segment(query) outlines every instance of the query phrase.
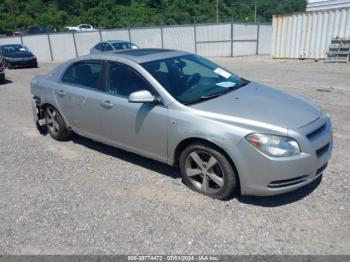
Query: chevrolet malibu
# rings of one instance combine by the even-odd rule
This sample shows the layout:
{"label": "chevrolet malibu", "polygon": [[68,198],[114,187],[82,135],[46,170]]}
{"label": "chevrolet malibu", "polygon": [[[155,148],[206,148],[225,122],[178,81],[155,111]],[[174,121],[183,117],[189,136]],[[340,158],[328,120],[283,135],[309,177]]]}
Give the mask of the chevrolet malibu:
{"label": "chevrolet malibu", "polygon": [[236,193],[265,196],[285,193],[304,186],[319,177],[325,169],[330,158],[332,149],[332,134],[331,121],[327,113],[305,99],[241,78],[222,67],[197,55],[181,51],[158,49],[135,49],[104,55],[91,55],[71,60],[59,66],[48,74],[34,77],[31,84],[31,90],[33,97],[33,112],[39,131],[46,123],[50,135],[57,140],[66,140],[74,133],[116,147],[175,166],[179,165],[184,183],[194,190],[216,199],[227,199]]}

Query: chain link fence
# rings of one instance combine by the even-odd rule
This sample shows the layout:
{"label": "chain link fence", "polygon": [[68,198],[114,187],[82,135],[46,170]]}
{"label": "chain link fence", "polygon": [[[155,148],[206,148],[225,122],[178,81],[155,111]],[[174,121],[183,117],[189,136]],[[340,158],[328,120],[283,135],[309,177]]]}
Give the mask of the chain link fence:
{"label": "chain link fence", "polygon": [[232,21],[227,23],[211,24],[198,24],[165,26],[99,30],[84,32],[68,32],[10,37],[4,37],[0,38],[0,45],[20,43],[28,47],[37,57],[40,62],[61,62],[72,58],[89,54],[90,48],[99,42],[109,40],[124,40],[132,42],[143,48],[163,48],[184,50],[208,57],[213,56],[225,56],[268,55],[270,54],[272,38],[272,24],[238,23]]}

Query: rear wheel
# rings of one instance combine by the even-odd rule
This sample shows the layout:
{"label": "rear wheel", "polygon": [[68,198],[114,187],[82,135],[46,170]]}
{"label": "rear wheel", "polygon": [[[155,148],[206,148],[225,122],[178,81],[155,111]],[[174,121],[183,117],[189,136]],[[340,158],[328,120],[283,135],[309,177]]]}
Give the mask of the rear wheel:
{"label": "rear wheel", "polygon": [[44,113],[45,119],[48,129],[49,132],[52,138],[56,140],[65,140],[72,136],[72,131],[67,128],[62,116],[61,115],[54,107],[50,106],[46,106]]}
{"label": "rear wheel", "polygon": [[225,155],[213,146],[201,144],[190,144],[182,153],[180,159],[180,167],[184,183],[192,189],[201,193],[217,199],[226,199],[230,197],[238,191],[237,179],[237,175],[230,162]]}

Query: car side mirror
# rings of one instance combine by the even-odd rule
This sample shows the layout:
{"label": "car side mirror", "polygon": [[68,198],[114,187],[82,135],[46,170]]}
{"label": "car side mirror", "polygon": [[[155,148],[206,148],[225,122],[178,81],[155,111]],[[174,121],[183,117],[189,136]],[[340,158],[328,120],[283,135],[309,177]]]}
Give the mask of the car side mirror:
{"label": "car side mirror", "polygon": [[146,90],[140,90],[142,91],[137,91],[130,94],[128,98],[128,101],[131,103],[158,103],[159,101],[159,99],[157,98],[148,91]]}

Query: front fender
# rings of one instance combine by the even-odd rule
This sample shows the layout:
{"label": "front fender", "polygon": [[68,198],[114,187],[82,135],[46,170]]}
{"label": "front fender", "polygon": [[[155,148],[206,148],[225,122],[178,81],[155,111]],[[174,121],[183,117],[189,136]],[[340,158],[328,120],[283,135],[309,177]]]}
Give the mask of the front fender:
{"label": "front fender", "polygon": [[200,140],[210,142],[220,148],[227,153],[233,162],[235,162],[234,152],[236,146],[246,134],[250,133],[251,131],[247,129],[230,125],[228,124],[194,115],[187,111],[178,111],[174,112],[170,112],[170,115],[168,127],[168,163],[173,166],[176,162],[178,146],[185,141],[194,140]]}

